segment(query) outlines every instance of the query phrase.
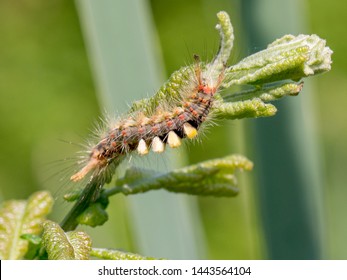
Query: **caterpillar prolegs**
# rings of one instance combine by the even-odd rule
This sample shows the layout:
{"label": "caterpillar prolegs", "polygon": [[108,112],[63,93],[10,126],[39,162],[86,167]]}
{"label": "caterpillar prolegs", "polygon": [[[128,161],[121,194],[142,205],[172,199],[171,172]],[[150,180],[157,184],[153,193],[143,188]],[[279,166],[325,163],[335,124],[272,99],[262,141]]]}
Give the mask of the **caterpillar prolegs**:
{"label": "caterpillar prolegs", "polygon": [[183,138],[193,139],[198,135],[198,131],[211,115],[211,109],[214,104],[216,95],[223,80],[226,63],[230,53],[233,39],[229,17],[224,11],[217,14],[220,22],[216,28],[220,31],[221,39],[221,45],[218,53],[211,63],[205,64],[201,62],[198,56],[194,56],[195,64],[184,67],[173,73],[169,79],[159,91],[152,98],[135,102],[128,113],[120,118],[115,124],[109,126],[96,144],[91,146],[85,159],[79,163],[83,166],[80,170],[71,176],[71,180],[75,182],[84,178],[91,173],[95,176],[102,175],[111,166],[120,162],[125,156],[134,151],[141,155],[146,155],[151,150],[156,153],[160,153],[164,151],[167,144],[172,148],[179,147]]}

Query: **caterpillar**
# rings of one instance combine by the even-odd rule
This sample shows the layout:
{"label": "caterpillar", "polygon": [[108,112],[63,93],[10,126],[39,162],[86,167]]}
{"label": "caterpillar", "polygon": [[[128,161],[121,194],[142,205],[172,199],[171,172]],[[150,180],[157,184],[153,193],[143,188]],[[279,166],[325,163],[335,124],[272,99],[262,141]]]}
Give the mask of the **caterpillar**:
{"label": "caterpillar", "polygon": [[[286,35],[268,45],[267,49],[254,54],[231,66],[226,67],[233,45],[234,36],[232,27],[228,14],[220,11],[217,15],[219,22],[216,27],[221,37],[219,50],[213,60],[208,63],[201,62],[198,56],[194,57],[196,62],[192,65],[183,67],[172,74],[167,82],[152,97],[134,102],[129,111],[99,134],[96,142],[88,147],[85,157],[78,162],[81,166],[69,179],[74,182],[89,179],[82,192],[78,194],[77,201],[61,224],[65,231],[73,230],[80,222],[80,214],[96,201],[102,209],[108,204],[108,198],[101,195],[104,184],[110,182],[117,167],[127,155],[135,151],[140,155],[144,156],[150,152],[162,153],[167,145],[174,149],[180,146],[184,138],[192,139],[196,138],[206,124],[211,123],[211,119],[235,119],[249,117],[262,117],[273,116],[277,111],[276,107],[268,102],[275,100],[288,95],[296,95],[302,90],[303,84],[299,79],[305,77],[325,72],[330,70],[332,52],[325,42],[316,35],[302,35],[296,36]],[[244,85],[251,86],[237,93],[225,94],[220,90],[229,88],[234,85],[240,86]],[[89,220],[91,216],[87,214],[85,219]],[[83,223],[96,225],[92,223],[84,221]],[[99,216],[104,217],[104,213]]]}
{"label": "caterpillar", "polygon": [[219,81],[216,86],[211,86],[207,83],[201,70],[200,63],[197,63],[195,71],[196,75],[192,81],[187,81],[188,84],[176,106],[170,110],[159,105],[150,116],[141,111],[132,113],[121,120],[112,128],[105,135],[96,145],[92,147],[84,167],[69,178],[75,182],[84,178],[87,174],[93,170],[98,174],[113,162],[118,161],[124,156],[136,150],[140,156],[148,154],[150,147],[154,153],[164,152],[166,144],[172,148],[176,148],[180,146],[183,138],[192,139],[196,137],[201,126],[209,115],[212,106],[214,101],[214,96],[217,91],[223,76],[221,72]]}
{"label": "caterpillar", "polygon": [[146,155],[151,150],[156,153],[163,153],[167,144],[170,148],[176,148],[180,146],[183,138],[194,139],[203,125],[211,117],[211,109],[216,101],[215,97],[219,90],[223,80],[226,63],[232,47],[233,35],[231,24],[228,14],[220,11],[217,15],[220,23],[215,27],[220,31],[221,39],[221,46],[215,58],[208,64],[201,63],[199,56],[194,55],[195,64],[184,67],[173,73],[169,79],[153,98],[135,102],[127,114],[123,116],[114,124],[109,127],[97,143],[89,147],[86,157],[78,163],[83,166],[69,178],[75,182],[82,180],[91,172],[93,177],[106,174],[121,162],[124,157],[135,150],[140,155]]}

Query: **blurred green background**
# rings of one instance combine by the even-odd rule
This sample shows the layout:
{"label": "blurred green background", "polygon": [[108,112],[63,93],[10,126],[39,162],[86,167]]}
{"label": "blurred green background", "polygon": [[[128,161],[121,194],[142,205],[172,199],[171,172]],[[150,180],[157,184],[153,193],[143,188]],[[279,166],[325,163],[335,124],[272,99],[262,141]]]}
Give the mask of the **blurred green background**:
{"label": "blurred green background", "polygon": [[[333,51],[333,70],[327,74],[309,79],[301,95],[278,102],[279,113],[271,119],[222,122],[210,131],[200,144],[192,145],[177,152],[183,157],[177,165],[192,163],[233,153],[242,153],[256,162],[253,173],[241,174],[240,193],[236,198],[198,198],[194,220],[200,220],[195,224],[176,224],[183,229],[191,227],[194,236],[199,236],[198,246],[201,250],[194,254],[200,258],[224,259],[347,259],[347,245],[344,241],[347,234],[346,150],[347,132],[344,104],[346,99],[347,43],[342,36],[346,23],[344,15],[347,3],[331,0],[328,4],[317,0],[295,1],[277,1],[273,0],[251,1],[222,0],[130,1],[139,10],[135,14],[126,6],[127,1],[104,1],[32,0],[0,1],[0,139],[2,148],[0,165],[0,199],[24,199],[36,190],[49,189],[58,197],[67,182],[59,179],[69,174],[63,171],[70,163],[64,160],[80,149],[72,143],[81,143],[88,136],[93,124],[104,111],[106,98],[100,81],[102,77],[95,61],[95,52],[89,43],[96,38],[90,38],[92,25],[89,21],[87,1],[101,6],[114,5],[123,13],[124,18],[113,17],[121,33],[127,34],[133,16],[149,26],[153,57],[148,59],[148,63],[159,64],[160,73],[155,73],[158,83],[138,94],[143,97],[154,92],[174,70],[192,61],[192,54],[196,53],[209,60],[218,48],[218,35],[214,28],[218,10],[228,11],[234,27],[236,40],[231,62],[236,62],[243,57],[259,50],[278,37],[288,33],[315,33],[326,40]],[[97,229],[86,229],[93,237],[95,247],[114,247],[150,255],[152,248],[142,249],[132,221],[127,197],[116,197],[111,200],[110,219],[106,225]],[[136,48],[140,51],[146,47],[130,41],[123,48],[115,49],[115,56],[130,58],[116,61],[119,72],[109,74],[121,80],[123,74],[141,88],[146,76],[128,71],[128,65],[146,70],[144,66],[137,65]],[[57,201],[52,218],[60,221],[66,209],[66,204]],[[125,111],[129,101],[117,98],[117,105]],[[97,30],[97,34],[107,39],[109,32]],[[127,96],[126,88],[118,88]],[[169,254],[155,257],[176,257]],[[94,22],[100,22],[102,18],[93,18]],[[145,34],[135,34],[139,38]]]}

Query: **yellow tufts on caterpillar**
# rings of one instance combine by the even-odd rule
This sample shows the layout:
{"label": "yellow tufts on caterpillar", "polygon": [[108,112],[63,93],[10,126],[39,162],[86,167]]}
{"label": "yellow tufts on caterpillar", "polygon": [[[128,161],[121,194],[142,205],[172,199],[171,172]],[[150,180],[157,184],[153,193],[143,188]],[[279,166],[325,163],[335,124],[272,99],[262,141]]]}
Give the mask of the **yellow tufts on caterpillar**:
{"label": "yellow tufts on caterpillar", "polygon": [[156,136],[152,141],[152,145],[151,145],[153,152],[157,153],[161,153],[164,152],[165,148],[165,145],[160,138]]}
{"label": "yellow tufts on caterpillar", "polygon": [[147,145],[145,141],[143,140],[145,139],[141,139],[139,142],[137,149],[138,153],[138,154],[143,155],[144,155],[148,154],[149,150]]}
{"label": "yellow tufts on caterpillar", "polygon": [[193,126],[188,123],[185,123],[183,126],[183,128],[184,132],[189,139],[192,139],[196,137],[198,133],[197,129],[193,127]]}
{"label": "yellow tufts on caterpillar", "polygon": [[181,142],[181,138],[173,131],[170,131],[168,134],[168,139],[167,141],[170,147],[172,148],[176,148],[180,146],[182,141]]}

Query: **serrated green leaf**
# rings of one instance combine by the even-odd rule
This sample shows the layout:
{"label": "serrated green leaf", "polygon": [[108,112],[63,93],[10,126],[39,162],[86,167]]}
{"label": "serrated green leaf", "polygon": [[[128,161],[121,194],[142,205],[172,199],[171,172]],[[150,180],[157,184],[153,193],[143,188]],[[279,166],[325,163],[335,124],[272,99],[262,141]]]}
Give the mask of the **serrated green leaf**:
{"label": "serrated green leaf", "polygon": [[156,259],[151,257],[141,256],[142,255],[116,250],[108,249],[92,248],[90,255],[101,259],[116,260],[156,260]]}
{"label": "serrated green leaf", "polygon": [[65,233],[58,224],[51,221],[46,221],[43,225],[43,233],[42,238],[43,242],[43,246],[47,252],[49,260],[82,260],[89,259],[89,253],[91,249],[91,239],[86,233],[74,231]]}
{"label": "serrated green leaf", "polygon": [[24,234],[40,235],[42,229],[41,224],[44,220],[46,216],[51,210],[53,203],[53,199],[49,193],[44,191],[32,194],[27,201],[20,201],[12,200],[4,203],[0,211],[0,259],[22,259],[28,250],[28,241],[20,237]]}
{"label": "serrated green leaf", "polygon": [[105,191],[106,194],[110,195],[120,192],[127,195],[145,192],[157,189],[165,189],[172,192],[183,193],[198,195],[227,196],[235,196],[238,192],[236,176],[234,175],[235,169],[251,170],[253,166],[252,162],[240,155],[233,155],[224,158],[211,160],[194,165],[179,169],[163,174],[159,174],[152,171],[135,168],[129,168],[123,178],[117,180],[115,188]]}

